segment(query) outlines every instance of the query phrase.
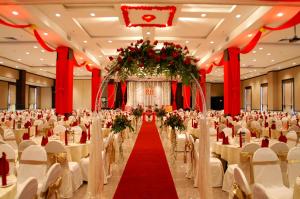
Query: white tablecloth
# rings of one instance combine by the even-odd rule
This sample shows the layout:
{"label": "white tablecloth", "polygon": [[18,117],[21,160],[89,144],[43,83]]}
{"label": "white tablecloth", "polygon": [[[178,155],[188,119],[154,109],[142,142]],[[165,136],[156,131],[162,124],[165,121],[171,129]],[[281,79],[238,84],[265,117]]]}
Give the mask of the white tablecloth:
{"label": "white tablecloth", "polygon": [[[7,177],[7,183],[9,184],[11,182],[14,184],[10,186],[4,188],[0,187],[0,199],[14,199],[16,196],[17,191],[16,178],[16,177],[12,175]],[[1,177],[0,180],[2,180]]]}

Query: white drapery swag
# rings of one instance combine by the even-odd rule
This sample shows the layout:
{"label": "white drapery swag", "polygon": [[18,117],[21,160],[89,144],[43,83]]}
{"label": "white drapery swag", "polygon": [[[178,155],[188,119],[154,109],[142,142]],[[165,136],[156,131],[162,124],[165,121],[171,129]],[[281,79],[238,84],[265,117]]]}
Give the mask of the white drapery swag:
{"label": "white drapery swag", "polygon": [[88,198],[91,199],[100,199],[102,194],[104,181],[103,170],[103,165],[102,154],[103,146],[102,125],[101,123],[102,119],[102,115],[100,114],[101,115],[94,116],[92,121],[91,132],[91,138],[89,162],[88,179]]}
{"label": "white drapery swag", "polygon": [[140,81],[136,82],[132,81],[129,81],[127,85],[127,106],[135,107],[139,104],[144,106],[153,105],[157,104],[158,106],[165,105],[170,105],[171,103],[171,85],[170,81]]}

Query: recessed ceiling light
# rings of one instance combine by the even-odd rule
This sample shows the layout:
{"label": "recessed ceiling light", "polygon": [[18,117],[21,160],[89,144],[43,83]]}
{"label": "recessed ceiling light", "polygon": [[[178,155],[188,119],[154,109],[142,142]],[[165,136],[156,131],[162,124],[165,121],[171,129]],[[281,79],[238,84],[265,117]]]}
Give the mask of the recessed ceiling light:
{"label": "recessed ceiling light", "polygon": [[263,47],[260,47],[259,50],[263,50]]}
{"label": "recessed ceiling light", "polygon": [[284,14],[282,12],[278,12],[280,13],[277,13],[277,17],[282,17]]}
{"label": "recessed ceiling light", "polygon": [[267,53],[268,56],[272,55],[270,54],[272,53]]}
{"label": "recessed ceiling light", "polygon": [[256,51],[255,50],[251,52],[253,52],[255,55]]}
{"label": "recessed ceiling light", "polygon": [[43,53],[46,51],[43,49],[40,51]]}
{"label": "recessed ceiling light", "polygon": [[239,14],[238,14],[234,17],[239,18],[242,16]]}
{"label": "recessed ceiling light", "polygon": [[16,11],[12,11],[12,14],[14,15],[18,15],[20,14]]}
{"label": "recessed ceiling light", "polygon": [[44,69],[38,69],[42,71]]}
{"label": "recessed ceiling light", "polygon": [[87,43],[86,39],[85,41],[84,39],[83,43]]}
{"label": "recessed ceiling light", "polygon": [[242,66],[246,66],[246,64],[242,64]]}
{"label": "recessed ceiling light", "polygon": [[256,62],[256,59],[253,59],[254,62]]}
{"label": "recessed ceiling light", "polygon": [[29,55],[30,53],[31,52],[26,52],[26,55]]}
{"label": "recessed ceiling light", "polygon": [[252,37],[252,34],[248,34],[248,37]]}
{"label": "recessed ceiling light", "polygon": [[42,61],[44,61],[44,59],[42,58],[39,59]]}
{"label": "recessed ceiling light", "polygon": [[2,60],[1,62],[0,60],[0,64],[3,64]]}
{"label": "recessed ceiling light", "polygon": [[90,17],[91,16],[93,17],[97,15],[94,13],[90,13]]}
{"label": "recessed ceiling light", "polygon": [[190,42],[187,40],[184,42],[187,44]]}
{"label": "recessed ceiling light", "polygon": [[110,40],[108,40],[108,43],[112,43],[112,41]]}
{"label": "recessed ceiling light", "polygon": [[294,62],[291,64],[296,65],[296,63]]}
{"label": "recessed ceiling light", "polygon": [[271,60],[271,62],[274,62],[276,60]]}
{"label": "recessed ceiling light", "polygon": [[215,41],[210,41],[211,44],[215,43],[213,42]]}
{"label": "recessed ceiling light", "polygon": [[148,32],[145,34],[149,35],[152,33]]}
{"label": "recessed ceiling light", "polygon": [[42,33],[46,36],[49,34],[46,32]]}
{"label": "recessed ceiling light", "polygon": [[200,15],[202,16],[200,17],[206,17],[208,15],[204,13]]}
{"label": "recessed ceiling light", "polygon": [[23,60],[19,58],[20,59],[16,59],[19,61]]}
{"label": "recessed ceiling light", "polygon": [[19,66],[14,66],[17,68],[19,68]]}
{"label": "recessed ceiling light", "polygon": [[55,14],[56,17],[60,17],[62,15],[58,13]]}
{"label": "recessed ceiling light", "polygon": [[34,49],[35,47],[35,49],[39,47],[37,46],[33,46]]}

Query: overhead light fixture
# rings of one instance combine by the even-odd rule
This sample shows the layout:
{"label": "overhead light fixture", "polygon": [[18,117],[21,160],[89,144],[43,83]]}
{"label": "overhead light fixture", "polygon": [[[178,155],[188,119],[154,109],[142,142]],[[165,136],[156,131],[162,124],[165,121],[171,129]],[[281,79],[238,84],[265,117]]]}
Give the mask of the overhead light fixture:
{"label": "overhead light fixture", "polygon": [[294,62],[291,64],[296,65],[296,63]]}
{"label": "overhead light fixture", "polygon": [[37,46],[33,46],[34,49],[35,47],[35,49],[39,47]]}
{"label": "overhead light fixture", "polygon": [[86,39],[85,41],[84,39],[83,43],[87,43]]}
{"label": "overhead light fixture", "polygon": [[112,43],[112,40],[108,40],[108,43]]}
{"label": "overhead light fixture", "polygon": [[26,55],[29,55],[30,53],[31,52],[26,52]]}
{"label": "overhead light fixture", "polygon": [[272,53],[267,53],[268,56],[272,55],[270,54]]}
{"label": "overhead light fixture", "polygon": [[58,13],[55,14],[56,17],[60,17],[62,15]]}
{"label": "overhead light fixture", "polygon": [[282,12],[278,12],[280,13],[277,13],[277,17],[282,17],[284,14]]}
{"label": "overhead light fixture", "polygon": [[42,58],[39,59],[42,61],[44,61],[44,59]]}
{"label": "overhead light fixture", "polygon": [[252,34],[248,34],[248,37],[252,37]]}
{"label": "overhead light fixture", "polygon": [[19,61],[23,60],[19,58],[20,59],[16,59]]}
{"label": "overhead light fixture", "polygon": [[44,69],[39,69],[41,71]]}
{"label": "overhead light fixture", "polygon": [[1,62],[0,60],[0,64],[3,64],[2,60]]}
{"label": "overhead light fixture", "polygon": [[40,51],[43,53],[46,51],[43,49]]}
{"label": "overhead light fixture", "polygon": [[263,50],[263,47],[260,47],[259,50]]}
{"label": "overhead light fixture", "polygon": [[210,44],[214,44],[214,41],[210,41]]}
{"label": "overhead light fixture", "polygon": [[239,18],[242,16],[239,14],[238,14],[234,17]]}
{"label": "overhead light fixture", "polygon": [[19,68],[19,66],[14,66],[17,68]]}
{"label": "overhead light fixture", "polygon": [[145,34],[149,35],[152,33],[148,32]]}
{"label": "overhead light fixture", "polygon": [[208,15],[204,13],[200,15],[202,16],[200,17],[206,17]]}
{"label": "overhead light fixture", "polygon": [[20,14],[16,11],[12,11],[12,14],[16,16]]}
{"label": "overhead light fixture", "polygon": [[253,62],[256,62],[256,59],[253,59]]}
{"label": "overhead light fixture", "polygon": [[255,55],[256,51],[255,50],[251,52],[253,52]]}
{"label": "overhead light fixture", "polygon": [[190,42],[187,40],[184,42],[187,44]]}
{"label": "overhead light fixture", "polygon": [[46,36],[49,34],[46,32],[42,33]]}
{"label": "overhead light fixture", "polygon": [[95,17],[97,15],[94,13],[90,13],[90,16]]}
{"label": "overhead light fixture", "polygon": [[274,62],[276,60],[271,60],[271,62]]}

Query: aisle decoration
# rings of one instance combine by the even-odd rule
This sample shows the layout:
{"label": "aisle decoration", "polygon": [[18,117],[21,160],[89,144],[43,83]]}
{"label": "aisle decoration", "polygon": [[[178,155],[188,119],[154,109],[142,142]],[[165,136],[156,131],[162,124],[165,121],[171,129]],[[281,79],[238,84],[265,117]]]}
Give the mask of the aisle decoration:
{"label": "aisle decoration", "polygon": [[2,186],[6,186],[7,184],[7,176],[9,173],[9,163],[7,159],[6,160],[6,155],[3,151],[2,156],[0,159],[0,175],[2,179]]}
{"label": "aisle decoration", "polygon": [[121,81],[125,81],[129,76],[136,75],[139,77],[144,77],[148,75],[154,76],[163,74],[168,77],[175,78],[179,76],[184,84],[188,84],[192,78],[191,74],[196,78],[200,77],[199,76],[196,64],[199,60],[196,59],[188,55],[189,51],[187,47],[182,47],[181,45],[168,42],[164,42],[162,48],[158,50],[158,41],[154,41],[152,44],[149,40],[145,41],[141,39],[126,48],[120,48],[116,50],[120,53],[116,58],[110,57],[110,59],[113,63],[111,64],[109,68],[112,73],[117,75]]}
{"label": "aisle decoration", "polygon": [[158,118],[160,118],[161,123],[160,124],[160,129],[162,129],[163,125],[163,117],[165,117],[167,113],[165,109],[163,107],[155,109],[156,114]]}
{"label": "aisle decoration", "polygon": [[138,125],[138,121],[142,115],[143,111],[144,111],[143,107],[139,105],[138,107],[133,109],[132,112],[132,113],[134,116],[135,120],[135,124],[136,128],[135,129],[137,134],[138,130],[137,132]]}
{"label": "aisle decoration", "polygon": [[119,133],[119,139],[118,137],[119,145],[119,152],[120,160],[122,160],[124,159],[123,152],[123,145],[125,134],[124,130],[127,128],[131,131],[134,131],[133,127],[131,126],[131,122],[127,117],[126,115],[120,114],[122,115],[117,115],[113,122],[112,127],[112,129],[111,129],[115,134]]}
{"label": "aisle decoration", "polygon": [[170,113],[167,117],[167,118],[164,124],[172,128],[171,133],[171,158],[174,160],[172,161],[176,160],[176,151],[177,143],[176,136],[176,132],[175,130],[177,129],[181,131],[185,129],[184,123],[180,115],[176,113]]}

